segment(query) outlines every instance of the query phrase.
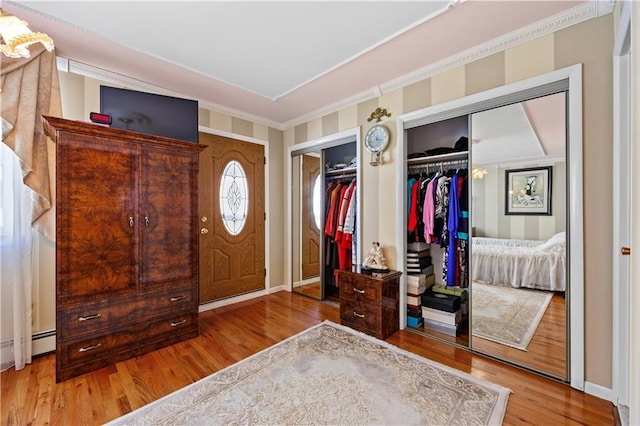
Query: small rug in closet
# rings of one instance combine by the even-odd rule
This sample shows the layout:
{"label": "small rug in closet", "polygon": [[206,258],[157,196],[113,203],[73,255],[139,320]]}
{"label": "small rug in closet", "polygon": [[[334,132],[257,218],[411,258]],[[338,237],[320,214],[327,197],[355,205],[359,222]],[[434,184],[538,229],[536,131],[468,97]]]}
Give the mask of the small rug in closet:
{"label": "small rug in closet", "polygon": [[506,285],[486,284],[475,281],[472,284],[472,305],[471,309],[472,321],[472,335],[499,343],[525,351],[533,336],[553,296],[552,292],[511,287]]}
{"label": "small rug in closet", "polygon": [[329,424],[397,424],[444,425],[455,424],[496,425],[502,422],[510,390],[432,361],[346,327],[326,321],[273,346],[109,423],[113,425],[141,424],[206,425],[249,424],[272,425]]}

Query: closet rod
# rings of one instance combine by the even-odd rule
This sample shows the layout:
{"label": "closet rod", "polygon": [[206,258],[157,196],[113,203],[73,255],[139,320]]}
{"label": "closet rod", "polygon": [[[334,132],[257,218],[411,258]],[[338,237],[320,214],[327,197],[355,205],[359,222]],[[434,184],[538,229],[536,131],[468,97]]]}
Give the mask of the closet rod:
{"label": "closet rod", "polygon": [[455,165],[468,165],[468,159],[457,159],[459,160],[439,161],[434,162],[414,163],[408,164],[408,169],[427,168],[441,168],[446,166]]}
{"label": "closet rod", "polygon": [[335,180],[345,178],[354,178],[358,175],[356,171],[352,171],[350,172],[345,172],[341,174],[330,174],[326,173],[325,176],[326,179]]}

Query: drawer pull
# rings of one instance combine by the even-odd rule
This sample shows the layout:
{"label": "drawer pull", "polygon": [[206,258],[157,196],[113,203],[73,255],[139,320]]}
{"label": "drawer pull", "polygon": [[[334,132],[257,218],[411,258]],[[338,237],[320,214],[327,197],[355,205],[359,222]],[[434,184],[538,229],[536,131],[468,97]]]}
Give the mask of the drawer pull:
{"label": "drawer pull", "polygon": [[184,295],[180,295],[182,296],[177,296],[171,297],[170,301],[171,300],[173,302],[185,299],[187,297]]}
{"label": "drawer pull", "polygon": [[84,316],[82,316],[77,319],[82,322],[82,321],[86,321],[95,319],[99,319],[103,316],[100,313],[92,315]]}
{"label": "drawer pull", "polygon": [[353,315],[360,318],[364,318],[365,316],[364,314],[360,314],[355,311],[354,310]]}
{"label": "drawer pull", "polygon": [[171,327],[176,327],[181,325],[187,322],[185,321],[187,320],[180,320],[182,321],[173,322],[171,323]]}
{"label": "drawer pull", "polygon": [[362,294],[366,293],[365,292],[365,290],[361,290],[357,288],[354,287],[353,289],[355,293],[356,292]]}
{"label": "drawer pull", "polygon": [[103,345],[100,343],[97,344],[92,346],[84,347],[79,349],[79,352],[85,352],[97,349],[101,347]]}

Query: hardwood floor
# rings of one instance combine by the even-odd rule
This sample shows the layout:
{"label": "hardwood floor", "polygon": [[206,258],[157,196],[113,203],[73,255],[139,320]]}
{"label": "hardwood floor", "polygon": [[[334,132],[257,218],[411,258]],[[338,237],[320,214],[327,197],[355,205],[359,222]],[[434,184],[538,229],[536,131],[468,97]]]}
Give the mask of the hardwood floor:
{"label": "hardwood floor", "polygon": [[[81,425],[100,424],[114,419],[251,355],[326,319],[339,323],[339,310],[334,306],[299,295],[282,291],[274,294],[205,312],[200,314],[200,336],[196,338],[60,383],[55,384],[55,355],[48,355],[37,358],[21,371],[10,370],[1,373],[1,425],[49,424],[62,425]],[[510,395],[504,421],[505,425],[536,424],[571,424],[614,425],[614,409],[611,403],[573,389],[568,386],[472,353],[444,344],[410,331],[399,331],[386,340],[392,344],[481,378],[510,388],[514,392]]]}

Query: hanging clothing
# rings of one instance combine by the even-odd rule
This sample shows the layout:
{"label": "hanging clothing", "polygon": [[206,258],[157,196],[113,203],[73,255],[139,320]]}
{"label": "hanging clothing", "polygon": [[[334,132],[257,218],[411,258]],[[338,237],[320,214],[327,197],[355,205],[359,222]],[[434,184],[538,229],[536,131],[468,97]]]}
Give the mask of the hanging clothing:
{"label": "hanging clothing", "polygon": [[414,232],[417,227],[418,223],[417,207],[418,201],[418,193],[420,186],[420,180],[412,179],[413,183],[409,191],[410,198],[408,218],[408,231]]}
{"label": "hanging clothing", "polygon": [[434,185],[437,185],[437,182],[439,175],[437,174],[431,179],[427,185],[425,193],[425,198],[423,206],[423,216],[424,230],[423,235],[426,243],[431,243],[435,241],[434,232],[434,218],[435,214],[434,191]]}
{"label": "hanging clothing", "polygon": [[351,258],[350,254],[351,246],[351,241],[348,241],[344,233],[344,225],[348,210],[353,194],[353,190],[355,186],[355,180],[343,191],[343,194],[338,221],[338,226],[335,237],[335,241],[338,246],[339,266],[340,269],[349,269],[351,266]]}
{"label": "hanging clothing", "polygon": [[466,168],[448,169],[446,173],[438,172],[431,176],[421,175],[408,176],[407,183],[407,242],[415,242],[436,243],[442,248],[442,282],[449,286],[468,286],[467,268],[468,248],[468,172]]}
{"label": "hanging clothing", "polygon": [[458,253],[456,248],[457,236],[457,232],[460,214],[459,201],[459,185],[459,177],[457,173],[451,178],[447,226],[448,233],[447,256],[447,261],[448,265],[446,277],[446,286],[456,286],[456,274],[460,272],[457,266],[457,259]]}

